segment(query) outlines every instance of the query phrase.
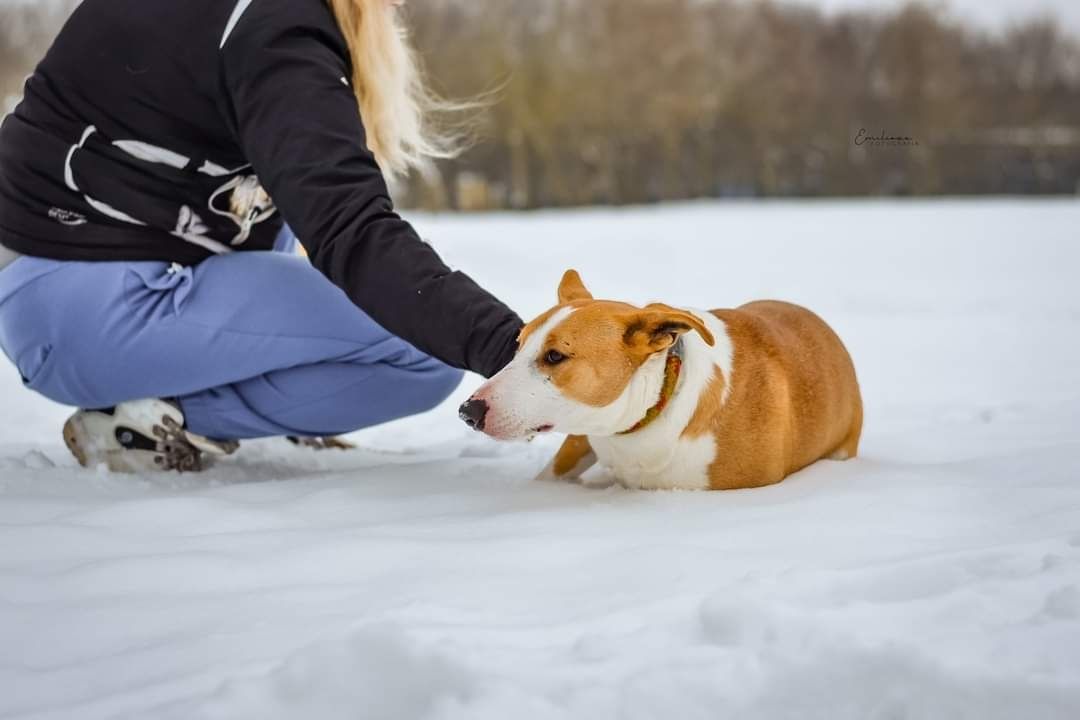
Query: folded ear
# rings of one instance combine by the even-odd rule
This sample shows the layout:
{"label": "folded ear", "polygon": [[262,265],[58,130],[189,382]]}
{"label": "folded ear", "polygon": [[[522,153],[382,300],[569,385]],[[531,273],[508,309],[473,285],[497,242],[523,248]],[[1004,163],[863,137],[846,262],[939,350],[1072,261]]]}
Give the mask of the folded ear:
{"label": "folded ear", "polygon": [[558,300],[559,304],[564,304],[578,300],[590,300],[594,298],[589,291],[585,288],[580,276],[576,270],[571,269],[566,271],[561,281],[558,291]]}
{"label": "folded ear", "polygon": [[674,345],[680,336],[691,331],[696,331],[709,346],[715,345],[715,337],[698,317],[690,313],[661,304],[652,304],[629,317],[624,337],[625,343],[648,353],[658,352]]}

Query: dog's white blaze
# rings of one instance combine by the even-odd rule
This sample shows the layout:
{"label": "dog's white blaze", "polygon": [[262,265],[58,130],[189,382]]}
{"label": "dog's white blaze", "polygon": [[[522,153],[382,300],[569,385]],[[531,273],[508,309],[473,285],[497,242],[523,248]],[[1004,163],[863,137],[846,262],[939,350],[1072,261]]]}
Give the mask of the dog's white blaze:
{"label": "dog's white blaze", "polygon": [[[588,435],[600,463],[610,468],[621,482],[629,487],[644,489],[691,489],[704,490],[709,488],[708,468],[714,461],[718,451],[715,437],[710,434],[697,438],[683,438],[682,434],[696,411],[700,399],[718,370],[724,375],[725,387],[722,402],[726,402],[732,382],[733,347],[725,325],[719,318],[705,311],[686,310],[703,321],[714,337],[715,344],[711,348],[695,331],[684,335],[682,372],[672,400],[657,420],[637,432],[627,435]],[[662,383],[663,371],[644,367],[637,372],[658,374]],[[635,421],[640,418],[655,400],[655,394],[651,402],[640,407]]]}
{"label": "dog's white blaze", "polygon": [[531,434],[532,429],[555,422],[562,413],[559,406],[570,401],[560,395],[557,388],[536,368],[535,361],[551,331],[574,312],[574,307],[560,309],[540,327],[536,329],[509,364],[482,386],[476,395],[484,397],[489,406],[486,422],[490,432],[505,439],[523,438]]}

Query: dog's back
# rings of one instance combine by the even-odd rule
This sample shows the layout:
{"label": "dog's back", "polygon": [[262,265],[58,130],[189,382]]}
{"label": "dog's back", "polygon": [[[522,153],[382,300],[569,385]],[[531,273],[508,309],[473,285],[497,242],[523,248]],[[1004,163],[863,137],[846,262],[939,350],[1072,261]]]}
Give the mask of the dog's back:
{"label": "dog's back", "polygon": [[734,349],[732,383],[729,398],[716,416],[714,428],[721,446],[711,474],[713,488],[771,484],[821,458],[847,459],[856,455],[862,424],[862,403],[853,363],[840,338],[819,316],[801,306],[779,301],[757,301],[732,310],[711,311],[725,323]]}

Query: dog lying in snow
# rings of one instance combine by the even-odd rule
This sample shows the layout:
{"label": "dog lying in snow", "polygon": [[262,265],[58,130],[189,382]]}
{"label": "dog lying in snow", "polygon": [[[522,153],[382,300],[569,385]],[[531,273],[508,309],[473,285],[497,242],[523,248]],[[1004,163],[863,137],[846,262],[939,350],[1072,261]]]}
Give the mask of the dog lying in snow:
{"label": "dog lying in snow", "polygon": [[460,407],[463,421],[496,439],[526,439],[550,430],[570,435],[542,476],[574,480],[599,460],[627,487],[646,489],[734,489],[770,485],[824,457],[843,461],[856,456],[862,427],[862,402],[853,364],[841,340],[822,319],[802,307],[778,301],[753,302],[733,310],[698,311],[653,304],[640,308],[621,302],[595,300],[572,269],[561,279],[557,305],[524,327],[515,359]]}

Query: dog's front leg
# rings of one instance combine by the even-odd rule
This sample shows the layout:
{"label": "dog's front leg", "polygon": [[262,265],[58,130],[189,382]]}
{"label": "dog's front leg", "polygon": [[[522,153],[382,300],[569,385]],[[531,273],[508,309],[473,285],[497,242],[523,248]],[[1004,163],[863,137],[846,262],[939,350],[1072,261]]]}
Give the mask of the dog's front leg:
{"label": "dog's front leg", "polygon": [[572,482],[578,480],[580,476],[596,463],[597,457],[590,445],[587,437],[571,435],[567,437],[563,444],[553,459],[538,476],[536,480],[558,480]]}

